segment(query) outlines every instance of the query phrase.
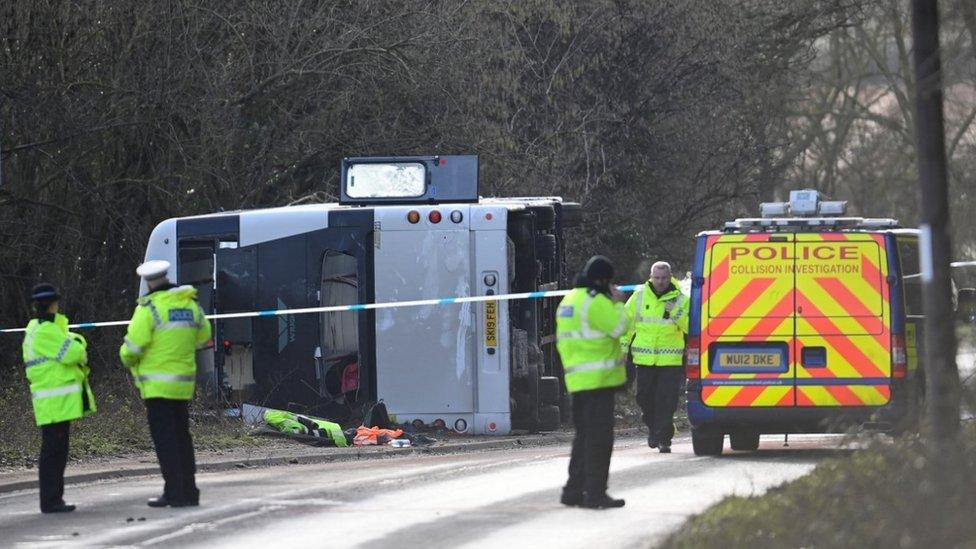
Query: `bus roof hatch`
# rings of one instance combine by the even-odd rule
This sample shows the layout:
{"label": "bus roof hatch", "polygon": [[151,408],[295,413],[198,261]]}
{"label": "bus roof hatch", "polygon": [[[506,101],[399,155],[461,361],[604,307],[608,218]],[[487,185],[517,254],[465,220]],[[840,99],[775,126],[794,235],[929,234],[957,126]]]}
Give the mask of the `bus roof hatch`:
{"label": "bus roof hatch", "polygon": [[478,202],[478,155],[460,155],[453,156],[356,157],[347,157],[342,160],[341,167],[340,203],[353,205],[406,204],[423,203]]}

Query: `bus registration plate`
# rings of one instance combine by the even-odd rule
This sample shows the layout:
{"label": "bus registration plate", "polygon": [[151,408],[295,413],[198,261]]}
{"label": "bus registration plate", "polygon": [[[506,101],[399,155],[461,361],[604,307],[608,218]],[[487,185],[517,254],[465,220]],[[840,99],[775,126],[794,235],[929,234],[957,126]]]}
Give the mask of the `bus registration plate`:
{"label": "bus registration plate", "polygon": [[485,301],[485,343],[487,347],[497,347],[497,301]]}

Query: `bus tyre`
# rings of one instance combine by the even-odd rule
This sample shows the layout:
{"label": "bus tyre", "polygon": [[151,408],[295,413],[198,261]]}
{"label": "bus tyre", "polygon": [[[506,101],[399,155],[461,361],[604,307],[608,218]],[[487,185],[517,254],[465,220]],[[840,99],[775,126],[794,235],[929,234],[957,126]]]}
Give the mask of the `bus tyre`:
{"label": "bus tyre", "polygon": [[544,376],[540,378],[539,389],[539,397],[541,405],[554,405],[558,407],[560,399],[560,381],[557,377],[551,376]]}
{"label": "bus tyre", "polygon": [[549,234],[541,234],[535,236],[536,256],[541,261],[548,261],[555,257],[557,250],[557,240],[555,235]]}
{"label": "bus tyre", "polygon": [[732,450],[741,451],[755,451],[759,449],[760,434],[751,432],[738,432],[736,433],[731,433],[729,437]]}
{"label": "bus tyre", "polygon": [[539,407],[539,431],[554,431],[559,429],[561,424],[561,417],[559,407],[554,405],[548,405]]}
{"label": "bus tyre", "polygon": [[561,400],[560,406],[561,418],[564,423],[569,423],[573,421],[572,415],[572,411],[573,401],[570,393],[567,392],[561,397],[560,402]]}
{"label": "bus tyre", "polygon": [[692,429],[692,442],[694,454],[701,456],[717,456],[722,454],[724,439],[724,434],[720,433],[708,432]]}
{"label": "bus tyre", "polygon": [[575,227],[579,226],[582,222],[582,212],[581,205],[576,203],[563,203],[561,210],[561,226],[563,229]]}
{"label": "bus tyre", "polygon": [[538,231],[548,231],[554,229],[555,219],[555,212],[553,207],[549,206],[544,206],[540,207],[533,207],[529,209],[535,214],[535,229]]}

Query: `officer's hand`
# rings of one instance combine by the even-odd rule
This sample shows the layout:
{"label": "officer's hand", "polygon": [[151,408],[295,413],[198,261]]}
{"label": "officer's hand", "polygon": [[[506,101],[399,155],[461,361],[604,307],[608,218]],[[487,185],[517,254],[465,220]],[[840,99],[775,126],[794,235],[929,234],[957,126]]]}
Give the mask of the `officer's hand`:
{"label": "officer's hand", "polygon": [[664,306],[665,310],[669,313],[675,308],[676,304],[676,300],[671,300],[666,302]]}
{"label": "officer's hand", "polygon": [[625,301],[624,294],[615,286],[611,286],[610,290],[611,292],[611,297],[613,301],[617,302],[621,302]]}

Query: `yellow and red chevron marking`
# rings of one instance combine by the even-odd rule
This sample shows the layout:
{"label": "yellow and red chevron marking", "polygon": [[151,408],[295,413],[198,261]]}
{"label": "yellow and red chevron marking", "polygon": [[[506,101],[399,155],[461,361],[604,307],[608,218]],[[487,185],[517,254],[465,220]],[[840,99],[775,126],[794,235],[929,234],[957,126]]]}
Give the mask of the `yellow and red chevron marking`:
{"label": "yellow and red chevron marking", "polygon": [[806,406],[810,407],[827,406],[839,407],[844,406],[880,406],[889,402],[891,397],[890,385],[886,384],[876,385],[831,385],[809,386],[798,386],[796,390],[797,406]]}
{"label": "yellow and red chevron marking", "polygon": [[803,260],[799,247],[817,245],[828,242],[857,256],[845,266],[857,272],[832,275],[804,275],[798,271],[796,279],[796,348],[799,355],[805,347],[825,347],[828,358],[827,366],[822,368],[807,368],[800,364],[797,368],[797,406],[863,406],[882,405],[890,401],[891,347],[889,289],[886,279],[888,271],[883,236],[878,234],[853,233],[797,234],[798,266]]}
{"label": "yellow and red chevron marking", "polygon": [[[884,235],[871,233],[800,233],[778,234],[773,242],[770,234],[716,235],[707,237],[701,318],[702,399],[706,405],[719,407],[840,406],[882,405],[890,400],[890,310]],[[790,347],[787,372],[756,373],[710,373],[709,346],[713,343],[742,343],[786,342]],[[803,348],[824,347],[828,358],[825,367],[804,367],[799,360]]]}
{"label": "yellow and red chevron marking", "polygon": [[765,407],[794,406],[795,390],[793,386],[751,386],[735,385],[733,386],[703,386],[702,391],[702,399],[706,405],[716,407]]}
{"label": "yellow and red chevron marking", "polygon": [[[794,406],[795,390],[792,385],[794,366],[792,344],[789,348],[787,372],[759,373],[718,373],[709,371],[710,356],[708,350],[711,343],[719,341],[754,342],[791,342],[793,335],[793,307],[792,282],[774,274],[770,276],[746,272],[750,263],[737,257],[760,246],[767,250],[771,248],[768,234],[710,236],[706,242],[705,279],[702,289],[701,359],[703,384],[702,398],[705,405],[720,407],[761,407]],[[791,242],[776,242],[773,246],[793,246]]]}

